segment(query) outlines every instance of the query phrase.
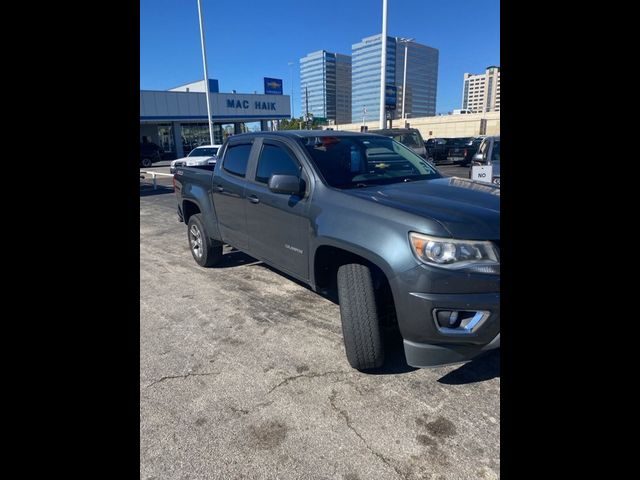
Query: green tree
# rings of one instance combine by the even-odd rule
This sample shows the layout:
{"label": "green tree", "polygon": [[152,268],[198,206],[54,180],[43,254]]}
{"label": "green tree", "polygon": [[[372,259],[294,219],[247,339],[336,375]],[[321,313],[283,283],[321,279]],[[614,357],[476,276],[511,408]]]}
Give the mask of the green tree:
{"label": "green tree", "polygon": [[304,128],[304,125],[302,119],[297,119],[296,118],[289,120],[290,119],[285,119],[280,121],[279,129],[282,130],[299,130]]}

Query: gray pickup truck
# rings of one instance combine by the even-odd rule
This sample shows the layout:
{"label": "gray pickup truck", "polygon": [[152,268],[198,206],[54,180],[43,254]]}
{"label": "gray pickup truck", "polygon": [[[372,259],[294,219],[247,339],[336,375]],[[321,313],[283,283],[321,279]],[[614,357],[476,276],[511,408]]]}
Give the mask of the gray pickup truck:
{"label": "gray pickup truck", "polygon": [[179,219],[187,224],[188,243],[195,261],[203,267],[213,267],[222,259],[224,242],[309,285],[316,292],[328,295],[334,291],[339,302],[346,355],[351,366],[362,371],[383,366],[387,327],[398,328],[403,339],[406,362],[413,367],[428,367],[463,362],[500,345],[500,188],[466,179],[442,176],[431,164],[391,138],[364,133],[311,131],[261,132],[231,136],[222,147],[214,168],[178,167],[174,177]]}

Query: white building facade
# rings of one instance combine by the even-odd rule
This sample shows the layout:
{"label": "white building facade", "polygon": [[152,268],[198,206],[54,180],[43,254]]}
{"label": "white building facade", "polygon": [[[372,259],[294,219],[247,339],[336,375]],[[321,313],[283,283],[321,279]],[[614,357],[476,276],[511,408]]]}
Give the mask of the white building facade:
{"label": "white building facade", "polygon": [[[206,98],[204,91],[204,82],[200,81],[175,88],[169,91],[160,91],[140,90],[140,141],[155,143],[163,148],[165,158],[180,158],[197,146],[210,143]],[[213,123],[214,143],[221,144],[229,134],[235,134],[245,132],[244,123],[260,122],[261,130],[268,130],[267,122],[291,118],[290,95],[241,94],[217,92],[217,81],[215,81],[215,90],[210,95],[211,118]],[[213,84],[214,80],[210,80],[210,88]]]}
{"label": "white building facade", "polygon": [[475,74],[465,73],[464,77],[462,103],[462,109],[468,109],[475,113],[495,111],[500,111],[500,67],[494,66],[488,66],[484,74]]}

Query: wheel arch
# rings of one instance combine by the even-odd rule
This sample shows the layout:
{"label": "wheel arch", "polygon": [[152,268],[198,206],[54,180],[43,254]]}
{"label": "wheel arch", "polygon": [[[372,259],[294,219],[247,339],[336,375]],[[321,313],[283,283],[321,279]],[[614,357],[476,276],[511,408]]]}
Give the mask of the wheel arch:
{"label": "wheel arch", "polygon": [[372,267],[377,278],[381,281],[389,284],[389,280],[393,277],[393,271],[390,265],[383,259],[376,254],[367,250],[359,248],[354,245],[346,245],[342,243],[327,239],[316,246],[311,264],[311,272],[310,279],[315,290],[319,291],[331,288],[336,277],[338,268],[342,265],[350,263],[361,263]]}
{"label": "wheel arch", "polygon": [[202,212],[199,205],[195,201],[185,199],[182,203],[182,211],[184,222],[187,226],[191,216]]}

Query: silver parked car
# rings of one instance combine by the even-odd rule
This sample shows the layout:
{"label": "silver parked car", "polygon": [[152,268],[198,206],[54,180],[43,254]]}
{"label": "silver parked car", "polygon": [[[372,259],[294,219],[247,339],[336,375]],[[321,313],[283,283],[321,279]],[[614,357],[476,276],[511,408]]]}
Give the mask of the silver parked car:
{"label": "silver parked car", "polygon": [[173,160],[170,165],[170,173],[175,173],[176,167],[179,166],[198,166],[215,165],[218,151],[221,146],[217,144],[215,145],[203,145],[194,149],[185,157]]}

